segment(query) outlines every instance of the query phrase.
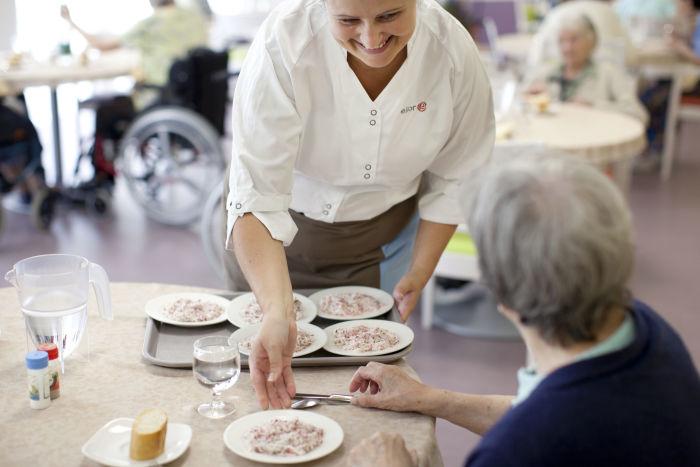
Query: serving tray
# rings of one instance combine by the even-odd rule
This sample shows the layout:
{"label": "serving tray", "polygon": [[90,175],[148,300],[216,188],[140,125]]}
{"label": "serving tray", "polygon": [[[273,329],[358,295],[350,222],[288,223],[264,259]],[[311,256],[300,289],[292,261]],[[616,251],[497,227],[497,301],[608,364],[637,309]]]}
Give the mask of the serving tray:
{"label": "serving tray", "polygon": [[[142,355],[145,360],[152,364],[165,367],[178,368],[192,368],[193,342],[201,337],[215,335],[229,336],[239,328],[227,321],[209,326],[195,327],[184,327],[163,323],[147,317]],[[405,356],[412,351],[412,344],[407,347],[389,354],[377,356],[340,356],[321,349],[310,354],[292,359],[292,367],[317,366],[361,365],[372,361],[387,363],[395,361]],[[398,311],[395,306],[390,311],[374,319],[386,319],[401,322]],[[311,323],[322,328],[339,323],[337,321],[316,317]],[[248,357],[241,353],[241,364],[243,368],[248,368]],[[298,290],[294,292],[307,296],[315,292],[315,290]],[[240,293],[220,294],[227,299],[231,299],[241,294]]]}

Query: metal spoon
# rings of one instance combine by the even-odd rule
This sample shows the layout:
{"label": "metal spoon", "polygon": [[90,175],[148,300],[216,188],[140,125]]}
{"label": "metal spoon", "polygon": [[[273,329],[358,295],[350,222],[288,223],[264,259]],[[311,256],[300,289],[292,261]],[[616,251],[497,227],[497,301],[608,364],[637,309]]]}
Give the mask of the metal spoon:
{"label": "metal spoon", "polygon": [[291,409],[304,409],[313,407],[319,404],[319,401],[315,399],[300,399],[302,400],[297,400],[291,403]]}

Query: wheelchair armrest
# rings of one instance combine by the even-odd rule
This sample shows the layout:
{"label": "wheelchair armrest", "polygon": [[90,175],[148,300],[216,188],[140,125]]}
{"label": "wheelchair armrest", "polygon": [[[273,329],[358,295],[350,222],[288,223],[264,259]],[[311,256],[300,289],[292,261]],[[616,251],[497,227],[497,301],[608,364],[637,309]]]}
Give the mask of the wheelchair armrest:
{"label": "wheelchair armrest", "polygon": [[152,90],[162,92],[166,89],[166,86],[162,85],[158,85],[150,83],[142,82],[137,82],[134,86],[134,90]]}

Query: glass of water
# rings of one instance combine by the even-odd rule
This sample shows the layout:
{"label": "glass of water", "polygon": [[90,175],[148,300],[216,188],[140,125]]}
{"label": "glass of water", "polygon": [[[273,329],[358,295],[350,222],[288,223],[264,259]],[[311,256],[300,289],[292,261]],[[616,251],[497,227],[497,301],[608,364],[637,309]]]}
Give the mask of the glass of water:
{"label": "glass of water", "polygon": [[237,342],[228,343],[228,336],[209,336],[201,338],[194,342],[193,349],[193,372],[195,377],[200,384],[211,388],[212,396],[212,401],[198,406],[197,411],[202,415],[209,418],[222,418],[236,412],[233,403],[222,400],[221,395],[225,390],[229,389],[235,384],[239,377],[241,365]]}

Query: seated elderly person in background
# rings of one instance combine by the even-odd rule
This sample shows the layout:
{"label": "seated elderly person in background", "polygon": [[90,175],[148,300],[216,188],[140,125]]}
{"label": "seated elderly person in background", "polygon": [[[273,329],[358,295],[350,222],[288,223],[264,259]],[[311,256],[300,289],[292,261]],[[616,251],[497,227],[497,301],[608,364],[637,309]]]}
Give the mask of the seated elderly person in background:
{"label": "seated elderly person in background", "polygon": [[612,4],[605,0],[573,0],[558,4],[546,16],[533,40],[532,46],[528,55],[528,66],[538,66],[557,57],[558,53],[557,41],[559,28],[562,18],[573,15],[586,15],[594,25],[599,36],[599,40],[604,46],[596,52],[603,58],[616,60],[629,65],[636,65],[638,52],[630,36],[628,31],[615,11]]}
{"label": "seated elderly person in background", "polygon": [[170,66],[175,59],[184,56],[187,51],[198,46],[206,46],[208,40],[209,28],[208,21],[195,10],[177,6],[174,0],[148,0],[154,12],[150,16],[134,25],[128,32],[120,37],[111,37],[93,34],[80,27],[72,18],[69,9],[65,6],[61,6],[61,15],[77,32],[83,36],[90,46],[102,51],[108,51],[123,47],[135,49],[141,54],[143,81],[149,84],[162,85],[166,83]]}
{"label": "seated elderly person in background", "polygon": [[[603,173],[571,157],[544,157],[524,156],[501,165],[492,165],[481,178],[468,225],[477,247],[483,282],[492,290],[499,304],[499,311],[516,326],[528,349],[532,366],[519,370],[517,396],[463,394],[430,387],[417,381],[395,366],[372,363],[358,369],[350,384],[350,391],[358,391],[353,404],[399,411],[414,411],[446,419],[484,437],[466,462],[470,466],[681,466],[700,465],[700,377],[683,343],[674,329],[647,305],[632,299],[627,287],[633,267],[634,253],[630,215],[620,192]],[[353,451],[351,465],[407,466],[414,462],[399,436],[380,433],[358,445]]]}
{"label": "seated elderly person in background", "polygon": [[546,93],[551,99],[588,105],[598,108],[613,110],[630,115],[646,124],[649,116],[636,95],[636,83],[619,67],[611,63],[597,61],[593,59],[593,52],[597,44],[597,35],[594,26],[586,16],[577,14],[561,18],[559,33],[559,45],[562,61],[540,66],[527,81],[526,92],[530,94]]}

